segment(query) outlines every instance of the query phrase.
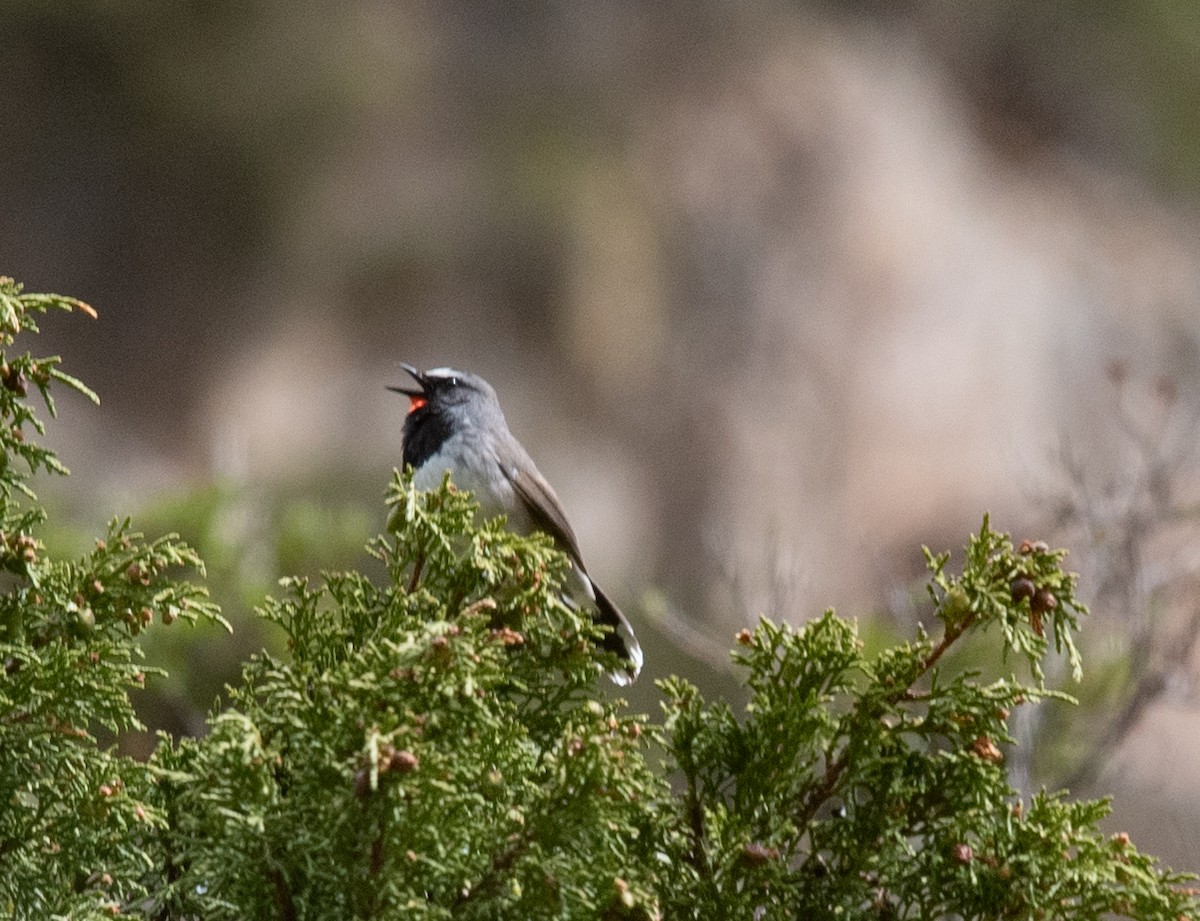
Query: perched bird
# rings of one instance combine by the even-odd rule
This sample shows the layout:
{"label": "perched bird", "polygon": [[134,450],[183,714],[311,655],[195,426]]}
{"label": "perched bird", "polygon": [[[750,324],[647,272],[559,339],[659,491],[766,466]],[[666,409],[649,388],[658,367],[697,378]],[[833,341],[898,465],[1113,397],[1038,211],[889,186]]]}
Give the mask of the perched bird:
{"label": "perched bird", "polygon": [[508,427],[494,389],[478,375],[446,368],[424,371],[402,364],[419,387],[388,387],[410,398],[410,407],[403,426],[403,462],[414,467],[414,485],[420,489],[436,488],[448,470],[455,485],[472,492],[485,516],[506,515],[508,527],[520,534],[540,531],[551,537],[572,563],[564,593],[575,604],[591,608],[596,621],[611,628],[601,645],[625,660],[625,669],[610,675],[615,683],[625,686],[638,676],[643,662],[642,651],[626,618],[587,573],[576,537],[557,496]]}

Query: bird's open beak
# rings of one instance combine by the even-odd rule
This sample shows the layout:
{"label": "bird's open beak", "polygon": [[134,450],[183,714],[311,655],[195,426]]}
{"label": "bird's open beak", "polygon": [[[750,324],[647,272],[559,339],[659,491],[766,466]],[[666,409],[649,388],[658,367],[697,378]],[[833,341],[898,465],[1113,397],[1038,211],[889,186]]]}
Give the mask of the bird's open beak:
{"label": "bird's open beak", "polygon": [[386,389],[409,396],[410,401],[410,413],[424,406],[428,401],[425,388],[426,382],[423,373],[413,366],[402,362],[400,366],[414,378],[420,386],[420,390],[390,385]]}

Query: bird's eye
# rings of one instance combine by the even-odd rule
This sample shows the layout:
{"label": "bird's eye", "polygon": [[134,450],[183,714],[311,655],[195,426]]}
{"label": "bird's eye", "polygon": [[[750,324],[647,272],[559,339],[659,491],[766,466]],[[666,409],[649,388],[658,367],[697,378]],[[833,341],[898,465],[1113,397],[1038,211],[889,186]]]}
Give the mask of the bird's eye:
{"label": "bird's eye", "polygon": [[449,380],[449,385],[452,387],[457,387],[459,383],[458,379],[455,377],[451,377]]}

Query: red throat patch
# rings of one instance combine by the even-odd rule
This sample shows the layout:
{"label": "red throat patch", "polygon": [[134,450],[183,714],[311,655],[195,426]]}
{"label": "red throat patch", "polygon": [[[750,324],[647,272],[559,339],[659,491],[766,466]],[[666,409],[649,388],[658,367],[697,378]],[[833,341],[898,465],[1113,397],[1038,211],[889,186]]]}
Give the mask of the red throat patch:
{"label": "red throat patch", "polygon": [[415,412],[427,404],[427,399],[422,395],[410,395],[410,404],[409,413]]}

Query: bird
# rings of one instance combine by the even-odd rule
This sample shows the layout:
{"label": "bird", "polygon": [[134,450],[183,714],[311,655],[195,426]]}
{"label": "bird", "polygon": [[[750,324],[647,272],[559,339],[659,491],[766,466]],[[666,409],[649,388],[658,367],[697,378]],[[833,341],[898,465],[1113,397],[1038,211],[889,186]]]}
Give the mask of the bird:
{"label": "bird", "polygon": [[414,487],[427,491],[440,485],[447,471],[456,487],[472,492],[485,518],[503,514],[509,529],[524,535],[537,530],[549,536],[571,562],[563,594],[572,605],[590,608],[595,621],[609,628],[599,644],[625,661],[622,669],[609,675],[616,685],[625,686],[637,678],[643,663],[643,652],[626,617],[590,576],[584,564],[578,540],[559,499],[518,439],[511,433],[493,386],[477,374],[445,367],[422,371],[404,362],[399,365],[415,380],[417,387],[391,386],[387,389],[407,396],[411,402],[402,427],[403,465],[412,467]]}

